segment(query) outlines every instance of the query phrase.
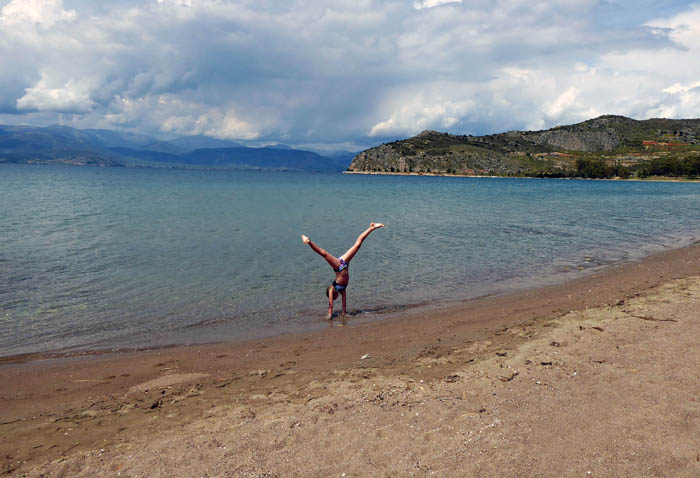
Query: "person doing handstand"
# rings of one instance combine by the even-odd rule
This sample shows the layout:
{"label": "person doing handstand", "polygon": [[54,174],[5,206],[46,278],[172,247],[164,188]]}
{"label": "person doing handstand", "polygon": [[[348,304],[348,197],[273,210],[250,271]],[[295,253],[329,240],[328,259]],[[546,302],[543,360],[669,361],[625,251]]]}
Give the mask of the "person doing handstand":
{"label": "person doing handstand", "polygon": [[301,236],[303,243],[309,245],[313,250],[324,258],[333,269],[335,273],[335,279],[330,286],[327,287],[326,294],[329,299],[328,320],[332,319],[333,307],[334,300],[340,295],[342,299],[342,314],[346,315],[346,291],[349,281],[348,265],[359,249],[363,242],[372,231],[385,226],[380,223],[371,223],[368,229],[359,235],[353,246],[342,255],[337,258],[318,246],[305,235]]}

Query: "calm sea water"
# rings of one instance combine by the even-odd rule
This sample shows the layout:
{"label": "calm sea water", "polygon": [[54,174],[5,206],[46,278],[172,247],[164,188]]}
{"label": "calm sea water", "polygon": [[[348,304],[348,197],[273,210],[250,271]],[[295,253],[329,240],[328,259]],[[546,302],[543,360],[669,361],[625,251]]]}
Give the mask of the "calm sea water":
{"label": "calm sea water", "polygon": [[614,262],[638,258],[658,250],[686,245],[700,239],[700,184],[511,179],[377,176],[322,174],[89,168],[64,166],[0,165],[0,355],[47,351],[139,347],[256,337],[321,326],[326,304],[324,290],[333,278],[332,270],[299,239],[302,232],[335,255],[342,254],[371,220],[384,222],[387,227],[372,234],[352,262],[348,297],[352,320],[369,320],[384,311],[417,304],[438,304],[521,287],[558,282]]}

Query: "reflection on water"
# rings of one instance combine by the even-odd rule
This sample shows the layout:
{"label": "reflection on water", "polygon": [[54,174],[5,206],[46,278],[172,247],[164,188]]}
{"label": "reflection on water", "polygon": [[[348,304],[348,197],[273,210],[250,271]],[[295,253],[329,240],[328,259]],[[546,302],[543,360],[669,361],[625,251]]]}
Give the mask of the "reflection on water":
{"label": "reflection on water", "polygon": [[474,178],[459,178],[85,168],[58,166],[0,165],[0,333],[0,355],[71,348],[127,347],[251,337],[317,326],[327,307],[324,290],[334,276],[324,261],[299,241],[301,232],[337,256],[346,250],[370,221],[383,221],[387,227],[372,234],[353,261],[348,295],[352,321],[401,307],[469,298],[519,287],[556,282],[622,260],[632,260],[661,249],[689,244],[700,235],[700,184]]}

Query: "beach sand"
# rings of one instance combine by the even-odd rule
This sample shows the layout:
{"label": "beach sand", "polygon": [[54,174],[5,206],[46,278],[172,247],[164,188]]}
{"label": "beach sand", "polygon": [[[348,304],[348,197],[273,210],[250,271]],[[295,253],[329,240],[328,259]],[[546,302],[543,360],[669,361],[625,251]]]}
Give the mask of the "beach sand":
{"label": "beach sand", "polygon": [[414,310],[386,320],[333,326],[318,332],[243,343],[185,347],[57,359],[34,357],[0,362],[0,474],[15,477],[219,477],[358,476],[699,477],[700,468],[700,244],[663,253],[556,286],[469,301],[436,311]]}

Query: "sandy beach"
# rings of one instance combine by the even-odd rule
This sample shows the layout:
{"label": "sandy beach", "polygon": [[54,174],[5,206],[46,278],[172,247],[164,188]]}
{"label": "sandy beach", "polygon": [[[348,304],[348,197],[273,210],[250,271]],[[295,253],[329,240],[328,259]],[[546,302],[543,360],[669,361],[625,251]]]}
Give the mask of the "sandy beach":
{"label": "sandy beach", "polygon": [[700,244],[685,248],[666,252],[559,285],[469,301],[434,311],[412,310],[379,322],[334,324],[312,334],[282,336],[259,341],[58,358],[37,356],[5,359],[0,362],[0,475],[15,477],[289,477],[363,476],[700,477]]}

